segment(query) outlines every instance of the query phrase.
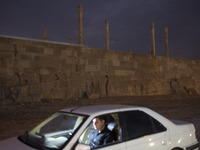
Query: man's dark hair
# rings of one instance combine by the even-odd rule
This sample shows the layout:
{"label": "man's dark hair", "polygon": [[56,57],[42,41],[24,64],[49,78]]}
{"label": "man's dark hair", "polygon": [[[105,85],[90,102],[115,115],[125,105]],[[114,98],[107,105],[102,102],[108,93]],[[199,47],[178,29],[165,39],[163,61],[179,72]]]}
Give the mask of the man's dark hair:
{"label": "man's dark hair", "polygon": [[113,117],[110,115],[101,115],[95,118],[99,118],[99,120],[103,121],[101,120],[105,120],[105,122],[106,124],[112,122],[114,122],[115,121]]}
{"label": "man's dark hair", "polygon": [[108,118],[104,115],[100,115],[102,116],[95,117],[102,121],[103,120],[105,120],[106,123],[106,118]]}

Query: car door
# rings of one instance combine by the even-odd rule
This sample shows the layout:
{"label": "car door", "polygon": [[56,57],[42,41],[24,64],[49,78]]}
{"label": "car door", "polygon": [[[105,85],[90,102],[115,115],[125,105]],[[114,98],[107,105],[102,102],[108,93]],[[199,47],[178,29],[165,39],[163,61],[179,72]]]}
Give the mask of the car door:
{"label": "car door", "polygon": [[106,145],[102,147],[96,148],[91,149],[94,150],[92,149],[96,150],[126,150],[125,147],[125,143],[117,143],[119,144]]}
{"label": "car door", "polygon": [[106,145],[95,148],[90,148],[90,146],[89,145],[81,144],[79,142],[75,148],[75,150],[127,150],[125,148],[125,146],[126,148],[125,143],[117,143],[109,145]]}
{"label": "car door", "polygon": [[75,149],[76,150],[88,150],[92,149],[97,150],[125,150],[125,146],[126,146],[125,142],[123,142],[122,135],[120,131],[121,129],[120,123],[118,117],[118,113],[114,113],[110,114],[104,114],[108,116],[107,118],[109,118],[106,125],[109,130],[116,133],[116,140],[111,143],[110,143],[96,147],[97,148],[90,148],[90,138],[92,134],[95,129],[94,130],[93,122],[90,123],[84,131],[79,138],[78,143]]}
{"label": "car door", "polygon": [[167,150],[169,149],[169,145],[167,143],[168,135],[167,128],[162,125],[162,124],[152,117],[145,113],[141,111],[129,111],[121,113],[120,118],[124,124],[123,127],[123,134],[125,135],[124,139],[126,140],[126,149],[129,150],[134,150],[132,149],[141,150]]}

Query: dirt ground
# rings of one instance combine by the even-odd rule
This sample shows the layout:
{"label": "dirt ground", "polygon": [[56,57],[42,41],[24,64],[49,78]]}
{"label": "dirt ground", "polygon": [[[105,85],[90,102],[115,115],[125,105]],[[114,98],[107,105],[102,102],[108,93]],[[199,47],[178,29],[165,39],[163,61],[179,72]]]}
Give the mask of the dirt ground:
{"label": "dirt ground", "polygon": [[22,135],[26,131],[28,131],[53,113],[59,110],[59,109],[71,106],[91,105],[98,104],[127,104],[139,106],[144,106],[152,109],[156,111],[166,117],[170,119],[174,119],[181,120],[193,123],[197,130],[199,142],[200,140],[200,96],[158,96],[145,96],[139,97],[114,97],[110,98],[90,99],[81,99],[61,101],[46,101],[31,103],[14,103],[6,104],[0,103],[0,141],[14,136]]}

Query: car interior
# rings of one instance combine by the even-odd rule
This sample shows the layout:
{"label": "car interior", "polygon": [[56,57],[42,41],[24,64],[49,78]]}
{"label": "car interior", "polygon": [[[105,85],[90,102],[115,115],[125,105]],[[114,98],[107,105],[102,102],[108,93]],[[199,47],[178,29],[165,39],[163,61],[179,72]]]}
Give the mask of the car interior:
{"label": "car interior", "polygon": [[[107,127],[115,136],[115,140],[112,142],[120,141],[121,137],[120,133],[120,129],[118,115],[116,114],[108,114],[106,117],[106,123]],[[79,139],[79,143],[89,145],[90,141],[90,136],[91,138],[92,133],[95,129],[94,128],[93,123],[92,121],[84,131],[80,137]]]}

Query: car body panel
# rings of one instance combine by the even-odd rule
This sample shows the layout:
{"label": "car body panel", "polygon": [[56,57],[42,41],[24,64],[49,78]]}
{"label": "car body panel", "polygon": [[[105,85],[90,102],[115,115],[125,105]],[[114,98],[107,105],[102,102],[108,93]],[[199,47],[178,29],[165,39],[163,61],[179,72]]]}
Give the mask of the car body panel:
{"label": "car body panel", "polygon": [[[180,147],[185,148],[192,144],[193,145],[195,145],[197,143],[194,127],[194,125],[190,123],[186,123],[186,121],[184,125],[182,121],[181,125],[179,121],[177,122],[178,121],[173,121],[173,122],[178,124],[174,124],[175,127],[170,129],[170,136],[171,146],[174,147]],[[194,142],[195,140],[196,142]]]}
{"label": "car body panel", "polygon": [[[124,143],[119,143],[121,142],[110,145],[102,146],[94,149],[97,150],[125,150],[126,148],[126,144]],[[75,147],[75,150],[90,150],[90,147],[85,145],[79,144]],[[65,150],[67,150],[66,148]]]}
{"label": "car body panel", "polygon": [[14,137],[6,140],[4,140],[0,142],[0,149],[5,150],[34,150],[34,148],[32,148],[29,146],[21,142],[17,137]]}
{"label": "car body panel", "polygon": [[136,139],[134,139],[130,141],[126,142],[126,146],[127,148],[126,150],[138,149],[139,150],[139,149],[152,150],[165,150],[169,149],[170,146],[168,136],[167,130],[166,132],[162,132],[157,134],[151,135],[150,135]]}

